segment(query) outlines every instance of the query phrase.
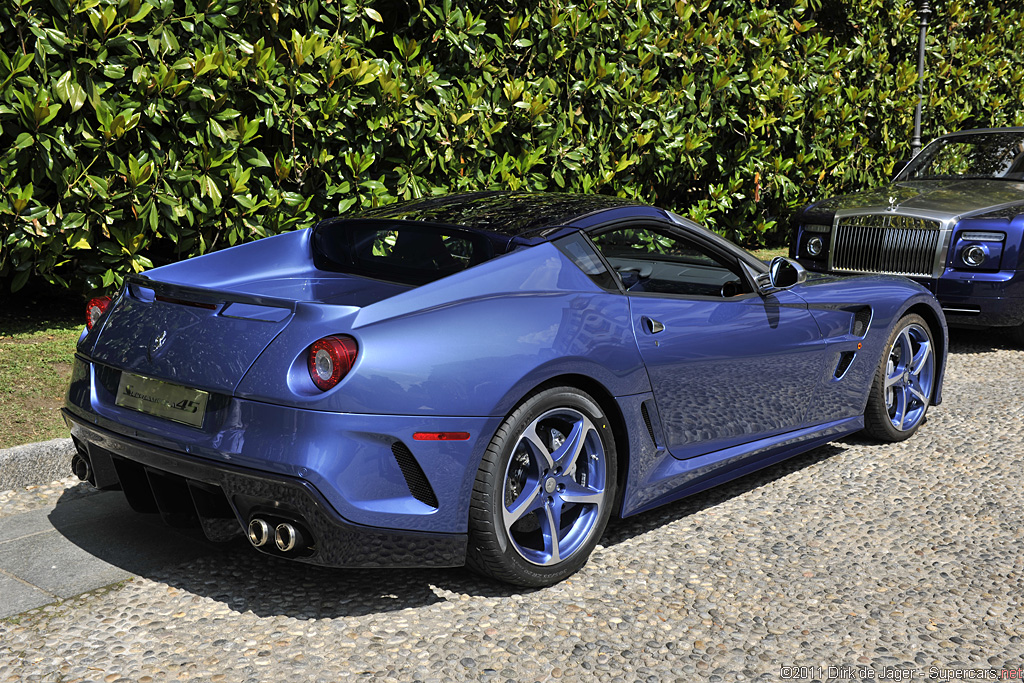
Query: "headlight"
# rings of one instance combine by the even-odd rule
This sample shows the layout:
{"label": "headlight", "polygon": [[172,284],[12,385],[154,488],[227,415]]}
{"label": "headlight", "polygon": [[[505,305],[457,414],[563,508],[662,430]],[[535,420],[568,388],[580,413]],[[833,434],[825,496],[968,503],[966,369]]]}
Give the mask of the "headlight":
{"label": "headlight", "polygon": [[821,237],[815,235],[808,240],[806,246],[808,254],[812,256],[817,256],[822,253],[823,245],[823,241]]}
{"label": "headlight", "polygon": [[974,267],[978,267],[984,263],[987,255],[984,248],[979,245],[969,245],[963,249],[961,256],[962,260],[968,265]]}
{"label": "headlight", "polygon": [[965,230],[957,234],[950,252],[955,255],[952,260],[953,267],[990,271],[998,270],[1001,264],[1001,258],[1006,237],[1004,232],[995,231]]}
{"label": "headlight", "polygon": [[961,239],[972,241],[987,242],[1003,242],[1006,236],[1004,232],[988,231],[966,231],[961,234]]}

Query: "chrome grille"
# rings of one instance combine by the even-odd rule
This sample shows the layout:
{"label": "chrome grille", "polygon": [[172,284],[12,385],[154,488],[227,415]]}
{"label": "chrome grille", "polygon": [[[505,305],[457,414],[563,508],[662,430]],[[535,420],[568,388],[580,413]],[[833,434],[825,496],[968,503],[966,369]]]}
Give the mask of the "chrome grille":
{"label": "chrome grille", "polygon": [[926,276],[931,276],[941,233],[940,224],[936,221],[896,215],[861,215],[840,218],[834,230],[832,254],[832,269],[838,271]]}

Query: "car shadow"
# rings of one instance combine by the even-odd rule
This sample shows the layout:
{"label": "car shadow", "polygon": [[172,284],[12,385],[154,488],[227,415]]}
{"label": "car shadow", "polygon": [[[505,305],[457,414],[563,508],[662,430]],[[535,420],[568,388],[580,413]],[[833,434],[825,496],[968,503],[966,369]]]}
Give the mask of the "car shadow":
{"label": "car shadow", "polygon": [[606,547],[611,547],[665,525],[673,523],[743,495],[828,459],[847,450],[842,440],[820,446],[810,451],[691,496],[637,515],[621,519],[617,518],[611,521],[601,543]]}
{"label": "car shadow", "polygon": [[989,353],[1004,350],[1020,350],[1020,346],[1011,339],[1008,331],[998,328],[979,329],[963,328],[950,328],[949,333],[949,354],[973,353]]}
{"label": "car shadow", "polygon": [[82,558],[75,585],[89,579],[81,574],[94,571],[99,581],[90,588],[101,588],[112,566],[130,574],[216,601],[239,613],[249,611],[261,617],[285,615],[300,619],[334,618],[366,615],[427,606],[461,595],[506,597],[531,591],[492,582],[465,569],[331,569],[277,558],[254,551],[242,537],[223,543],[210,542],[200,530],[174,528],[165,524],[158,515],[132,512],[120,491],[90,492],[86,483],[67,489],[47,517],[50,524],[73,548],[63,552]]}
{"label": "car shadow", "polygon": [[[428,606],[463,596],[500,597],[529,594],[535,590],[500,584],[465,569],[331,569],[284,560],[256,552],[241,538],[225,543],[211,543],[197,530],[172,529],[157,516],[132,512],[120,492],[101,492],[85,497],[77,490],[85,484],[67,490],[49,516],[51,524],[66,540],[97,559],[134,575],[221,603],[236,612],[251,612],[259,617],[289,616],[300,620],[360,616]],[[608,548],[741,495],[843,452],[841,442],[822,446],[807,453],[682,500],[633,517],[612,520],[600,544]],[[83,499],[91,502],[83,516]]]}

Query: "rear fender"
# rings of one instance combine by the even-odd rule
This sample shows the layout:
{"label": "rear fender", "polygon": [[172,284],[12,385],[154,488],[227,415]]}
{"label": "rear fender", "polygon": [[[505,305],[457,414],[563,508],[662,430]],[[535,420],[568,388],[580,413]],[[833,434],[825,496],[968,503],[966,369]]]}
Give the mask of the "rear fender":
{"label": "rear fender", "polygon": [[[503,416],[529,389],[559,374],[574,373],[592,376],[616,396],[649,390],[649,384],[631,330],[626,297],[599,288],[555,247],[545,244],[501,257],[458,274],[341,315],[332,306],[300,303],[288,328],[265,350],[238,388],[238,396],[319,410],[373,414]],[[360,349],[353,370],[334,388],[324,393],[314,389],[304,369],[306,351],[315,340],[331,334],[348,334],[355,338]]]}

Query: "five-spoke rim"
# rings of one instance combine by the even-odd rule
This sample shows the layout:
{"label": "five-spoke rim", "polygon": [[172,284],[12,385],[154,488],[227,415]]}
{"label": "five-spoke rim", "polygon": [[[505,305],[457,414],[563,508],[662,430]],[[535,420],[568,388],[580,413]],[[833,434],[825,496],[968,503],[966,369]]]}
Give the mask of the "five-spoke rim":
{"label": "five-spoke rim", "polygon": [[916,427],[924,417],[932,391],[935,373],[934,352],[932,342],[926,330],[915,322],[901,330],[888,353],[884,390],[885,400],[889,418],[894,428],[900,431],[907,431]]}
{"label": "five-spoke rim", "polygon": [[569,558],[590,540],[606,504],[606,455],[598,430],[586,415],[573,408],[558,408],[546,412],[531,422],[519,437],[506,468],[502,489],[502,522],[512,544],[519,555],[532,564],[544,566],[557,564]]}

